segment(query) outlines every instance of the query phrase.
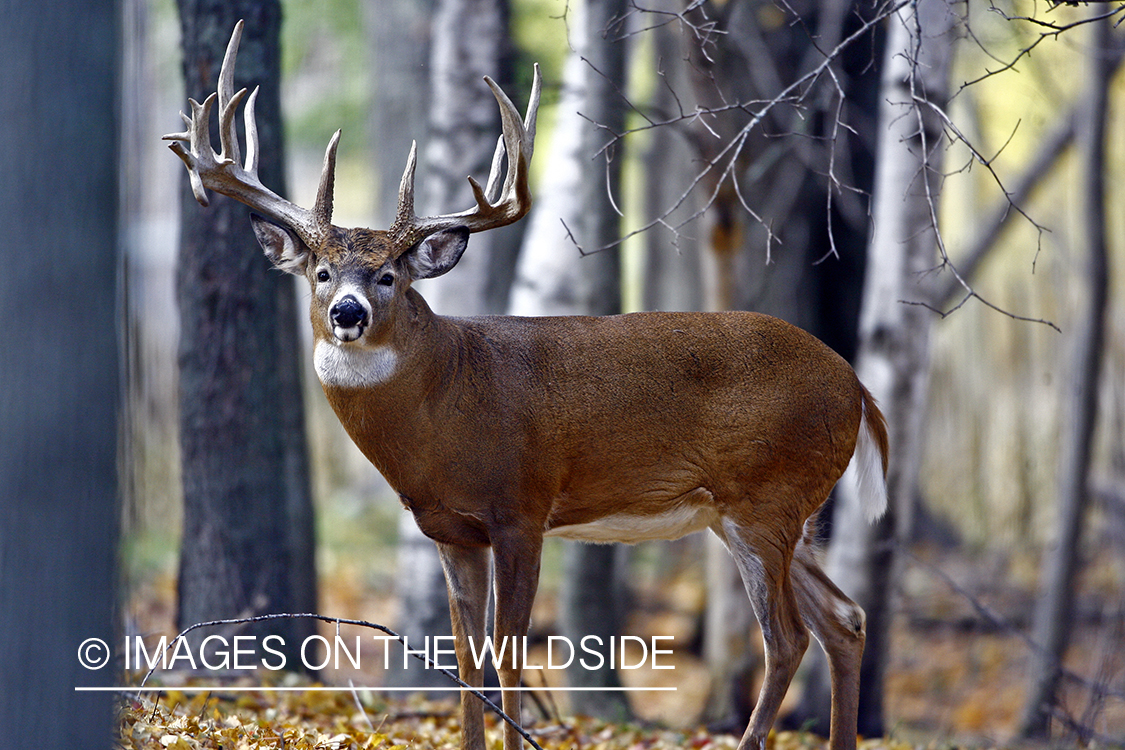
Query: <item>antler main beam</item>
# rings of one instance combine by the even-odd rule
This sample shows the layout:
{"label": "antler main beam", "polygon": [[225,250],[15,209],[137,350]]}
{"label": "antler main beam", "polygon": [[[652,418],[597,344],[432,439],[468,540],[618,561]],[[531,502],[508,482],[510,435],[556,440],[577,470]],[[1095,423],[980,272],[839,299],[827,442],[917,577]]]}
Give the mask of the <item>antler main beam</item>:
{"label": "antler main beam", "polygon": [[[538,64],[534,68],[534,79],[526,116],[521,118],[516,107],[498,85],[489,76],[484,78],[499,103],[503,131],[493,156],[489,177],[484,188],[472,177],[468,177],[477,205],[460,213],[420,218],[414,214],[414,180],[418,145],[413,143],[400,185],[398,210],[390,232],[397,239],[404,252],[421,239],[440,230],[457,226],[467,227],[470,232],[479,232],[513,223],[524,216],[530,208],[529,167],[533,152],[537,113],[541,90],[541,77]],[[502,166],[507,155],[507,170],[503,173]]]}
{"label": "antler main beam", "polygon": [[[258,176],[259,146],[254,108],[258,87],[246,98],[246,88],[234,92],[234,67],[244,25],[241,19],[236,25],[226,50],[218,81],[217,91],[209,95],[202,104],[190,98],[191,116],[180,113],[188,129],[184,132],[164,135],[162,139],[172,141],[169,147],[184,163],[188,170],[193,193],[197,201],[204,206],[209,205],[207,189],[229,196],[290,227],[310,249],[319,247],[331,226],[334,175],[336,152],[340,131],[334,134],[327,148],[315,204],[311,211],[289,202],[264,186]],[[246,104],[244,114],[247,156],[243,165],[234,121],[237,109],[245,98]],[[220,152],[214,152],[210,135],[210,115],[217,98],[219,106]]]}
{"label": "antler main beam", "polygon": [[[201,103],[189,98],[191,116],[180,113],[187,127],[186,131],[163,136],[188,169],[193,193],[200,205],[208,206],[208,189],[234,198],[292,229],[309,248],[319,249],[331,229],[335,160],[340,131],[336,132],[328,144],[315,204],[311,211],[291,203],[265,187],[258,177],[259,144],[254,109],[258,91],[234,90],[234,68],[244,24],[237,22],[224,57],[216,90]],[[522,119],[515,105],[491,78],[484,78],[499,103],[503,131],[496,148],[485,188],[469,176],[476,206],[458,213],[421,218],[414,214],[414,180],[418,148],[413,144],[400,186],[398,211],[389,232],[395,247],[395,257],[407,251],[425,237],[446,228],[467,227],[473,233],[514,223],[530,210],[529,166],[533,151],[537,112],[541,90],[541,74],[536,64],[531,96],[526,114]],[[235,126],[236,109],[245,101],[246,157],[242,162]],[[220,152],[213,150],[210,133],[211,110],[218,101]]]}

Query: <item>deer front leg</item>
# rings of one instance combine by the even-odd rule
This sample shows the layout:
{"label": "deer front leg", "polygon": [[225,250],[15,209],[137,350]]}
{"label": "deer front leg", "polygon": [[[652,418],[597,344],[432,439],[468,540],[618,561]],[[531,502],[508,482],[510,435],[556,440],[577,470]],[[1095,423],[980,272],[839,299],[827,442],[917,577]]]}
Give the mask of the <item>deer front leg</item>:
{"label": "deer front leg", "polygon": [[[514,721],[521,722],[521,694],[517,689],[520,685],[523,662],[523,648],[529,626],[531,609],[538,585],[542,539],[541,531],[533,528],[510,528],[491,535],[494,560],[494,583],[496,614],[494,638],[498,649],[506,640],[513,651],[506,654],[497,670],[503,692],[502,709]],[[522,738],[513,726],[504,724],[504,750],[521,750]]]}
{"label": "deer front leg", "polygon": [[[485,634],[485,622],[489,577],[489,547],[462,547],[439,543],[438,548],[446,579],[459,676],[468,685],[479,688],[483,685],[482,669],[476,667],[469,641],[471,637],[478,650],[482,647]],[[485,741],[482,704],[476,696],[466,691],[461,693],[462,750],[485,750]]]}

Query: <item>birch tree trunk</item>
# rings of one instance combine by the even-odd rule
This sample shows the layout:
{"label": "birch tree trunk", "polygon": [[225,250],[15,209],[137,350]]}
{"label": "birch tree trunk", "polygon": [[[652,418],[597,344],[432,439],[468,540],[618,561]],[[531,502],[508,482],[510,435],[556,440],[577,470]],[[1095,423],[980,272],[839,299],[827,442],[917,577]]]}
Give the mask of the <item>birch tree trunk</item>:
{"label": "birch tree trunk", "polygon": [[412,141],[426,142],[430,106],[430,75],[428,69],[431,53],[431,26],[435,0],[365,0],[363,8],[374,86],[374,101],[368,121],[370,130],[376,176],[375,226],[388,227],[395,217],[399,185]]}
{"label": "birch tree trunk", "polygon": [[889,504],[887,514],[874,526],[867,523],[850,482],[840,482],[832,540],[826,562],[827,574],[867,613],[867,638],[861,677],[859,733],[866,736],[883,736],[883,679],[889,651],[893,593],[896,586],[894,544],[908,540],[920,461],[927,386],[930,331],[934,316],[927,308],[908,302],[927,302],[931,295],[919,285],[936,260],[935,225],[944,145],[941,126],[926,102],[944,107],[957,17],[949,0],[920,0],[891,17],[884,60],[880,136],[875,179],[872,236],[860,321],[860,346],[856,371],[879,401],[888,423],[891,451],[888,480]]}
{"label": "birch tree trunk", "polygon": [[[418,215],[448,214],[476,205],[466,176],[472,175],[484,184],[501,129],[498,106],[482,77],[489,74],[510,94],[510,49],[507,0],[438,0],[432,17],[428,111],[429,131],[414,136],[419,142],[419,165],[416,186]],[[503,312],[506,306],[521,227],[517,225],[472,235],[469,246],[453,273],[416,285],[436,313],[448,315],[473,315]],[[411,515],[403,513],[399,524],[398,575],[396,591],[400,607],[398,629],[419,649],[425,637],[448,636],[452,631],[445,581],[435,544],[421,533]],[[448,685],[448,680],[435,670],[420,669],[420,661],[406,671],[389,673],[388,683],[401,686],[430,687]]]}
{"label": "birch tree trunk", "polygon": [[[603,315],[621,312],[619,249],[597,250],[619,241],[620,220],[607,191],[618,191],[623,153],[618,145],[611,145],[604,155],[599,152],[624,126],[624,107],[619,91],[624,89],[625,43],[607,37],[612,21],[626,9],[622,0],[588,0],[581,6],[571,6],[571,53],[566,64],[559,113],[543,183],[539,186],[518,268],[509,312],[520,315]],[[623,616],[624,570],[628,549],[621,545],[591,545],[568,542],[564,553],[562,586],[560,592],[561,632],[575,644],[587,636],[598,636],[603,643],[620,634]],[[629,705],[621,692],[571,692],[570,711],[618,721],[629,718]],[[600,670],[588,670],[575,665],[567,673],[571,687],[621,687],[616,673],[606,662]],[[574,241],[593,253],[583,257]],[[564,223],[577,235],[569,239]]]}
{"label": "birch tree trunk", "polygon": [[[473,175],[484,185],[501,129],[499,111],[494,97],[482,78],[488,74],[511,95],[511,48],[509,32],[509,9],[507,0],[439,0],[433,15],[429,112],[430,127],[425,144],[419,143],[418,212],[432,214],[453,213],[476,205],[466,176]],[[418,284],[418,289],[437,313],[445,315],[469,315],[503,313],[507,306],[515,259],[523,229],[520,222],[510,226],[473,235],[455,273]],[[511,96],[522,111],[527,101]]]}
{"label": "birch tree trunk", "polygon": [[1034,636],[1041,649],[1034,657],[1030,689],[1021,720],[1020,733],[1026,737],[1049,737],[1051,712],[1056,701],[1063,659],[1070,643],[1074,620],[1075,593],[1080,560],[1080,543],[1090,501],[1089,476],[1097,414],[1099,381],[1104,357],[1110,273],[1106,234],[1106,132],[1108,112],[1108,90],[1112,77],[1112,20],[1105,19],[1092,24],[1085,112],[1078,130],[1082,174],[1083,212],[1081,225],[1085,231],[1086,263],[1084,278],[1086,287],[1081,314],[1076,323],[1069,361],[1073,368],[1068,379],[1068,416],[1060,449],[1057,500],[1057,535],[1053,549],[1045,552],[1041,580],[1042,594],[1035,611]]}

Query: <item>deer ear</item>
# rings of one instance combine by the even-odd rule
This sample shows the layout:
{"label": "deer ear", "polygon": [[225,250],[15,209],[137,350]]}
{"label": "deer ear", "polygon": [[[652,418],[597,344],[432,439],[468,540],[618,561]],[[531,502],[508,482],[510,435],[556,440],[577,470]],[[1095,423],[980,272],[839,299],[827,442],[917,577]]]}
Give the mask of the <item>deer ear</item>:
{"label": "deer ear", "polygon": [[296,275],[304,275],[309,253],[304,243],[288,229],[268,221],[259,215],[251,213],[250,216],[253,229],[257,239],[271,263],[280,270]]}
{"label": "deer ear", "polygon": [[448,272],[459,260],[467,245],[469,231],[468,227],[457,227],[437,232],[426,238],[404,256],[412,277],[416,280],[436,277]]}

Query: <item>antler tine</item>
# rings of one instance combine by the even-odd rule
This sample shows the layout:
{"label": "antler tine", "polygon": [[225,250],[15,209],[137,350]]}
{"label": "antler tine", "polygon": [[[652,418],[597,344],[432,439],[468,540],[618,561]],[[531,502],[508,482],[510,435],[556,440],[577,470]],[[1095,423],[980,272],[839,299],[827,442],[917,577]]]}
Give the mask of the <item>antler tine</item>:
{"label": "antler tine", "polygon": [[[212,94],[201,104],[192,98],[188,100],[192,113],[190,117],[181,111],[180,116],[187,126],[187,130],[181,133],[164,135],[162,139],[174,141],[168,147],[186,164],[194,197],[204,207],[210,206],[200,171],[200,159],[214,160],[214,152],[211,146],[209,128],[210,110],[216,95]],[[183,146],[184,141],[189,144],[190,149]]]}
{"label": "antler tine", "polygon": [[[506,152],[506,148],[503,135],[498,137],[492,161],[490,166],[489,177],[483,192],[484,197],[489,203],[493,203],[499,200],[500,196],[500,179],[502,175],[502,163]],[[475,181],[470,176],[470,182],[475,184]],[[478,197],[478,205],[480,200]]]}
{"label": "antler tine", "polygon": [[[536,118],[541,88],[539,65],[535,65],[532,93],[526,116],[522,119],[513,103],[493,80],[486,76],[484,80],[493,92],[500,107],[503,133],[494,152],[487,187],[483,189],[474,177],[468,178],[477,206],[459,213],[423,218],[414,215],[414,176],[416,164],[416,144],[412,146],[400,186],[398,211],[390,232],[397,237],[400,253],[406,251],[422,238],[443,229],[462,226],[475,233],[512,223],[523,217],[530,208],[531,198],[528,182],[528,167],[533,151]],[[500,178],[505,154],[508,164],[502,187]]]}
{"label": "antler tine", "polygon": [[331,225],[331,220],[333,207],[334,179],[337,146],[341,135],[341,130],[337,130],[332,137],[326,150],[322,171],[313,211],[315,219],[320,226],[327,227]]}
{"label": "antler tine", "polygon": [[[184,132],[165,135],[164,140],[172,141],[170,147],[187,167],[194,196],[202,206],[208,206],[207,188],[236,199],[289,227],[310,248],[317,249],[331,227],[332,199],[336,148],[340,133],[334,135],[329,145],[314,210],[310,211],[285,200],[262,185],[258,177],[259,143],[255,114],[257,87],[248,97],[246,88],[234,92],[234,69],[244,23],[240,20],[235,27],[225,53],[216,91],[208,96],[201,104],[190,98],[191,116],[180,114],[188,128]],[[234,120],[237,109],[244,100],[247,157],[243,167]],[[219,105],[220,154],[213,150],[209,129],[211,108],[217,100]]]}
{"label": "antler tine", "polygon": [[245,88],[234,93],[234,69],[244,24],[240,19],[236,24],[225,52],[219,75],[217,88],[220,123],[219,131],[221,152],[219,158],[220,162],[227,159],[237,164],[241,162],[239,147],[234,121],[236,110],[246,93]]}
{"label": "antler tine", "polygon": [[417,142],[413,140],[407,160],[407,164],[400,182],[398,210],[396,216],[395,225],[416,220],[414,212],[414,183],[417,155]]}
{"label": "antler tine", "polygon": [[537,112],[540,100],[542,84],[539,65],[538,63],[534,63],[533,68],[533,80],[531,96],[530,95],[528,108],[524,122],[524,129],[528,136],[529,144],[529,149],[533,147],[534,139],[536,132],[536,126]]}
{"label": "antler tine", "polygon": [[[537,63],[534,69],[533,85],[526,118],[521,118],[517,109],[509,98],[491,78],[485,77],[486,82],[492,90],[499,104],[501,113],[504,149],[508,155],[509,166],[505,177],[502,195],[510,198],[513,188],[520,183],[526,184],[526,174],[521,174],[521,170],[525,172],[530,162],[533,150],[536,119],[541,89],[541,78]],[[495,178],[494,174],[490,174],[489,185],[491,186]],[[497,170],[498,166],[494,156],[493,173]]]}
{"label": "antler tine", "polygon": [[244,112],[244,119],[246,139],[247,154],[245,166],[245,170],[252,174],[257,175],[259,155],[259,143],[256,122],[255,108],[259,87],[255,87],[248,98]]}

